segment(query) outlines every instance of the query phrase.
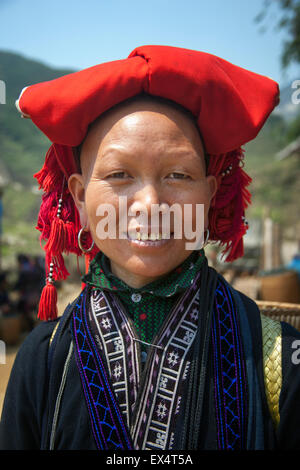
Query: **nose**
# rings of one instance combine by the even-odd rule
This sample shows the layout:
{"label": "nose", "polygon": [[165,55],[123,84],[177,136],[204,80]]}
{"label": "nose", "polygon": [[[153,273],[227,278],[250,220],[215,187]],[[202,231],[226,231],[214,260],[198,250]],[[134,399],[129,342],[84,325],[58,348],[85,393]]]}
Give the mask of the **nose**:
{"label": "nose", "polygon": [[159,190],[156,185],[152,183],[144,184],[139,190],[135,192],[132,203],[129,207],[129,213],[132,217],[139,216],[139,225],[148,226],[151,224],[151,211],[156,210],[161,203],[160,197]]}
{"label": "nose", "polygon": [[145,209],[150,213],[152,205],[156,204],[160,204],[160,200],[159,191],[156,185],[152,183],[148,183],[141,188],[135,192],[132,205],[131,206],[131,210],[134,210],[136,212]]}

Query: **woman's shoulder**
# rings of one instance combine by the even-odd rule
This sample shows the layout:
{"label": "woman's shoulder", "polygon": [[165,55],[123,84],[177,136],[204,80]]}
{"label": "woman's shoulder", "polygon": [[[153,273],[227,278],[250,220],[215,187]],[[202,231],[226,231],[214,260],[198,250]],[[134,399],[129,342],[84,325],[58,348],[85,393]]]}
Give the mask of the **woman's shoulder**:
{"label": "woman's shoulder", "polygon": [[50,346],[54,345],[58,335],[58,331],[63,332],[68,334],[59,335],[65,340],[69,340],[69,329],[67,328],[70,317],[70,313],[72,312],[72,307],[77,300],[77,297],[73,302],[68,305],[62,315],[54,320],[44,321],[40,321],[24,340],[19,349],[17,356],[19,361],[21,357],[25,362],[28,357],[35,357],[37,362],[41,357],[43,361],[48,354]]}
{"label": "woman's shoulder", "polygon": [[70,315],[72,312],[74,304],[79,300],[77,296],[73,301],[67,305],[62,315],[54,320],[44,321],[39,322],[38,324],[26,338],[22,345],[22,349],[42,347],[44,345],[48,348],[54,341],[56,334],[59,330],[65,330],[69,320],[70,320]]}
{"label": "woman's shoulder", "polygon": [[26,336],[19,349],[18,355],[22,354],[22,355],[30,353],[31,351],[35,351],[36,353],[41,350],[41,348],[45,347],[48,349],[50,342],[51,344],[51,339],[60,322],[60,318],[49,321],[41,322],[36,325],[30,333]]}
{"label": "woman's shoulder", "polygon": [[246,312],[248,319],[251,323],[256,322],[260,322],[260,311],[258,306],[254,300],[244,293],[235,288],[221,273],[218,273],[218,282],[226,286],[227,290],[231,293],[234,300],[235,305],[238,310],[243,310],[243,312]]}

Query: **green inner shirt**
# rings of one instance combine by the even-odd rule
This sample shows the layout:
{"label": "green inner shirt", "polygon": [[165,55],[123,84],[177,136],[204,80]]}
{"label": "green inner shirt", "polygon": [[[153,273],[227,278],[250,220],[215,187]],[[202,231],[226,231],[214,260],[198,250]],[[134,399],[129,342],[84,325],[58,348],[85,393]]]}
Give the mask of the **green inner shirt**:
{"label": "green inner shirt", "polygon": [[[90,264],[88,273],[82,278],[83,282],[92,286],[92,287],[115,292],[129,315],[133,320],[136,329],[139,335],[139,339],[148,343],[152,342],[165,318],[177,300],[179,295],[191,285],[196,275],[199,271],[205,256],[204,249],[197,251],[193,251],[186,260],[165,276],[150,283],[140,288],[135,288],[131,287],[112,273],[110,267],[110,261],[108,257],[101,252],[99,252]],[[148,347],[141,342],[142,351],[146,351]]]}

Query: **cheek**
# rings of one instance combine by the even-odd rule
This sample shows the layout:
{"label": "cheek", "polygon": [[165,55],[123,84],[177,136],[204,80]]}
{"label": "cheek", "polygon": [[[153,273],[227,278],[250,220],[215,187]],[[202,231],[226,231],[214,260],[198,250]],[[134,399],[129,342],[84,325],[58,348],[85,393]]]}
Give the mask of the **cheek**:
{"label": "cheek", "polygon": [[86,189],[85,198],[85,205],[88,219],[92,233],[95,233],[97,223],[101,220],[101,216],[97,216],[97,212],[100,205],[107,204],[109,203],[114,209],[117,214],[118,208],[118,196],[114,194],[108,186],[100,183],[91,182]]}
{"label": "cheek", "polygon": [[[170,198],[170,204],[176,204],[180,205],[181,209],[178,213],[177,211],[178,217],[171,215],[171,226],[175,232],[184,234],[182,240],[176,237],[176,244],[185,243],[187,239],[191,239],[191,234],[199,234],[207,228],[208,224],[208,215],[210,204],[210,194],[208,185],[202,182],[200,182],[189,188],[182,188],[178,191],[177,188],[172,193],[172,198]],[[203,207],[197,207],[197,205],[201,205]]]}
{"label": "cheek", "polygon": [[172,199],[172,203],[176,203],[180,204],[183,209],[185,204],[193,206],[193,215],[195,212],[196,204],[202,204],[204,207],[204,213],[206,217],[210,207],[210,194],[207,185],[199,185],[199,186],[189,191],[183,191],[176,193],[174,193]]}
{"label": "cheek", "polygon": [[[210,194],[209,190],[208,185],[199,186],[193,193],[187,202],[191,203],[192,211],[192,217],[191,215],[192,223],[192,228],[193,232],[200,233],[200,231],[205,230],[208,226],[208,216],[210,205]],[[187,217],[186,224],[190,219],[190,217]],[[197,204],[203,206],[197,208]]]}

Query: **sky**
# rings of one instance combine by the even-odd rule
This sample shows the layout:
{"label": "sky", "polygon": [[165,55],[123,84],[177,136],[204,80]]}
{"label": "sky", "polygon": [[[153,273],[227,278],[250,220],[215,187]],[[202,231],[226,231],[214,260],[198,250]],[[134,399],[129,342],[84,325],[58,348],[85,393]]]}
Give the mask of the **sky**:
{"label": "sky", "polygon": [[126,0],[0,0],[0,50],[14,51],[32,59],[36,59],[56,68],[81,69],[103,62],[125,58],[135,47],[147,44],[164,44],[209,52],[240,66],[272,78],[284,86],[300,76],[300,66],[292,66],[284,73],[281,68],[280,59],[283,42],[286,38],[286,33],[275,28],[280,13],[274,0],[265,23],[267,27],[265,32],[261,33],[261,25],[254,20],[264,7],[264,0]]}

